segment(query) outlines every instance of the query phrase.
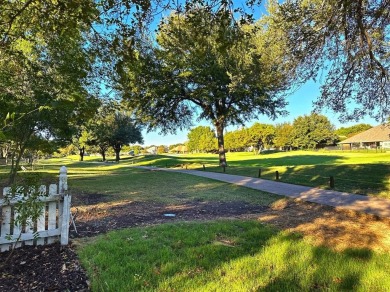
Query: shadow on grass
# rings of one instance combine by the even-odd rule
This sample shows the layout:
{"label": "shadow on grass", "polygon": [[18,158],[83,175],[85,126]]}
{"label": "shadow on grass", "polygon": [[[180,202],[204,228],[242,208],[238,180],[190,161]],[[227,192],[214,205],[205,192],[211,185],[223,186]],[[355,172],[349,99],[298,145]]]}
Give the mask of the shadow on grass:
{"label": "shadow on grass", "polygon": [[[330,175],[334,178],[335,184],[334,189],[337,191],[377,196],[386,198],[390,198],[390,185],[389,180],[390,168],[390,164],[342,164],[338,165],[327,164],[323,165],[294,166],[270,167],[253,167],[231,166],[225,169],[225,173],[253,177],[257,177],[261,169],[261,178],[271,180],[275,180],[276,176],[275,172],[278,171],[279,175],[279,181],[293,184],[324,188],[325,189],[330,189]],[[219,167],[207,167],[205,171],[217,172],[221,173],[224,171]],[[203,168],[197,168],[199,171]]]}
{"label": "shadow on grass", "polygon": [[[353,249],[347,254],[351,257],[359,259],[369,259],[370,255],[364,251],[370,249],[390,253],[390,219],[380,219],[375,216],[351,211],[336,211],[333,207],[325,206],[313,203],[305,203],[288,199],[273,202],[271,209],[259,215],[258,220],[264,223],[270,224],[284,230],[288,230],[299,233],[310,238],[311,242],[317,245],[327,246],[336,250],[344,250]],[[360,252],[355,252],[352,250],[360,250]]]}
{"label": "shadow on grass", "polygon": [[389,283],[389,278],[376,276],[387,273],[386,267],[381,265],[382,261],[390,260],[389,255],[378,255],[368,250],[358,249],[336,252],[324,247],[312,246],[303,241],[301,236],[286,232],[279,233],[275,230],[252,221],[238,221],[234,220],[203,223],[186,223],[163,225],[147,228],[130,229],[108,234],[83,247],[80,251],[81,258],[91,277],[93,290],[126,290],[137,291],[141,290],[160,291],[296,291],[329,290],[336,291],[345,290],[382,291]]}
{"label": "shadow on grass", "polygon": [[[381,292],[387,286],[388,280],[376,282],[374,274],[371,279],[367,279],[366,274],[378,272],[376,265],[380,262],[379,256],[374,254],[371,250],[365,249],[347,249],[341,252],[336,252],[321,246],[309,246],[302,244],[302,241],[290,234],[277,237],[281,246],[286,245],[290,248],[282,252],[282,263],[278,262],[285,268],[276,267],[271,275],[267,284],[260,289],[262,291],[311,291],[318,290],[322,291],[326,290],[335,291],[354,291],[358,290],[369,291],[374,289]],[[274,243],[274,238],[270,240]]]}
{"label": "shadow on grass", "polygon": [[236,165],[243,166],[260,166],[264,167],[277,166],[287,166],[304,165],[327,164],[332,164],[336,163],[342,159],[342,157],[335,155],[295,155],[279,157],[268,158],[266,154],[257,155],[254,159],[236,161],[231,159],[230,163],[232,166]]}

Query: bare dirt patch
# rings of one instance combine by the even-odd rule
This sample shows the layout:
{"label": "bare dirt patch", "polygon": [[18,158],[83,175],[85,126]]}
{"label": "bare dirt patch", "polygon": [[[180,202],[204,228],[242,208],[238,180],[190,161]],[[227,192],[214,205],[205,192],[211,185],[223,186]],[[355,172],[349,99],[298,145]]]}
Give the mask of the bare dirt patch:
{"label": "bare dirt patch", "polygon": [[78,233],[72,232],[73,237],[79,237],[92,236],[112,230],[129,227],[159,224],[178,221],[201,220],[210,220],[220,218],[245,216],[262,213],[269,208],[265,206],[253,205],[243,202],[214,202],[192,201],[179,204],[170,204],[170,205],[151,202],[138,202],[124,201],[119,203],[103,204],[75,208],[77,229]]}
{"label": "bare dirt patch", "polygon": [[[72,212],[76,215],[76,225],[78,233],[71,227],[71,235],[74,241],[86,237],[93,236],[121,228],[162,224],[168,222],[221,219],[225,218],[254,219],[275,226],[280,229],[300,233],[314,244],[325,245],[337,250],[342,250],[348,248],[366,248],[390,253],[390,220],[380,219],[374,216],[360,214],[338,210],[331,207],[291,200],[282,199],[271,206],[254,205],[243,202],[230,202],[182,201],[177,204],[165,204],[153,202],[137,202],[131,201],[107,202],[105,195],[93,194],[84,194],[81,201],[76,202]],[[61,249],[58,244],[44,247],[25,247],[15,251],[11,261],[0,269],[0,291],[85,291],[89,289],[86,275],[79,263],[72,245]],[[0,253],[0,264],[7,257],[8,253]],[[175,214],[167,217],[163,214]]]}

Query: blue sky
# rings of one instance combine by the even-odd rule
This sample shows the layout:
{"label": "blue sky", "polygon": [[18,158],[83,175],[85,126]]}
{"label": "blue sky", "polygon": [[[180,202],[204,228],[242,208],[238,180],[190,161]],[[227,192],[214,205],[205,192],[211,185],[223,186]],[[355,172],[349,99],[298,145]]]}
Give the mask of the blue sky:
{"label": "blue sky", "polygon": [[[290,113],[286,116],[280,117],[274,120],[269,119],[268,117],[263,115],[259,117],[259,119],[248,122],[245,126],[249,126],[255,122],[274,124],[285,122],[293,122],[293,120],[299,116],[310,114],[313,109],[313,103],[319,95],[320,91],[319,88],[319,84],[314,83],[313,81],[309,81],[298,90],[291,95],[287,97],[288,104],[286,110]],[[148,133],[145,131],[143,132],[144,140],[144,145],[169,145],[186,142],[188,130],[185,131],[179,131],[174,135],[164,135],[156,131]],[[360,123],[365,123],[373,125],[373,126],[379,124],[374,119],[367,117],[361,119],[357,122],[341,123],[338,119],[338,115],[329,110],[325,110],[321,113],[328,117],[332,124],[337,128],[346,127]],[[201,125],[212,126],[211,122],[203,121],[202,122],[194,125],[194,126]],[[230,127],[228,130],[235,129]]]}

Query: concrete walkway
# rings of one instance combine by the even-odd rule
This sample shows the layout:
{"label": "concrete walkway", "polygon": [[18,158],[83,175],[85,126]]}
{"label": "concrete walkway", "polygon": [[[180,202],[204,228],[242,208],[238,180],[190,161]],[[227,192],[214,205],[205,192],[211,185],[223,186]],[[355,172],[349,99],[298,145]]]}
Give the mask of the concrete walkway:
{"label": "concrete walkway", "polygon": [[272,181],[256,178],[220,173],[215,173],[202,171],[164,168],[148,167],[137,167],[145,169],[164,171],[188,174],[207,178],[234,184],[262,191],[293,198],[298,198],[304,201],[312,202],[351,210],[376,215],[383,218],[390,218],[390,200],[379,198],[353,194],[304,186]]}

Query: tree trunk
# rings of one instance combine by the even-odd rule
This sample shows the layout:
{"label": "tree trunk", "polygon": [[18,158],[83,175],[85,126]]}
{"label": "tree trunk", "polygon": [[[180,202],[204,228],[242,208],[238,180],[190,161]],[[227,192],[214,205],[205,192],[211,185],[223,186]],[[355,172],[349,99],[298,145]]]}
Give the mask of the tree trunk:
{"label": "tree trunk", "polygon": [[8,165],[8,160],[9,154],[11,147],[7,142],[6,145],[5,143],[2,149],[2,154],[5,159],[5,164]]}
{"label": "tree trunk", "polygon": [[80,161],[83,161],[83,159],[85,152],[85,146],[84,146],[80,148],[79,149]]}
{"label": "tree trunk", "polygon": [[121,151],[120,147],[118,150],[118,148],[114,148],[115,151],[116,159],[115,158],[116,162],[119,162],[120,158],[120,149]]}
{"label": "tree trunk", "polygon": [[224,145],[224,127],[223,123],[220,122],[216,122],[215,125],[217,133],[218,146],[219,156],[219,165],[223,167],[225,166],[226,167],[227,165],[225,152]]}
{"label": "tree trunk", "polygon": [[122,146],[119,144],[120,145],[116,144],[113,148],[115,152],[116,158],[116,162],[119,162],[120,158],[120,153]]}
{"label": "tree trunk", "polygon": [[[12,152],[12,163],[9,178],[9,185],[13,184],[15,181],[18,170],[20,163],[21,158],[25,150],[25,148],[26,147],[22,146],[19,151],[15,150],[16,151]],[[15,157],[16,155],[16,159],[15,161]],[[17,149],[18,147],[15,148]]]}
{"label": "tree trunk", "polygon": [[102,160],[103,162],[106,161],[105,152],[105,150],[101,150],[100,154],[102,155]]}
{"label": "tree trunk", "polygon": [[108,146],[107,148],[106,146],[102,144],[103,145],[99,145],[100,152],[99,152],[102,156],[102,160],[103,162],[106,161],[106,151],[108,150]]}

